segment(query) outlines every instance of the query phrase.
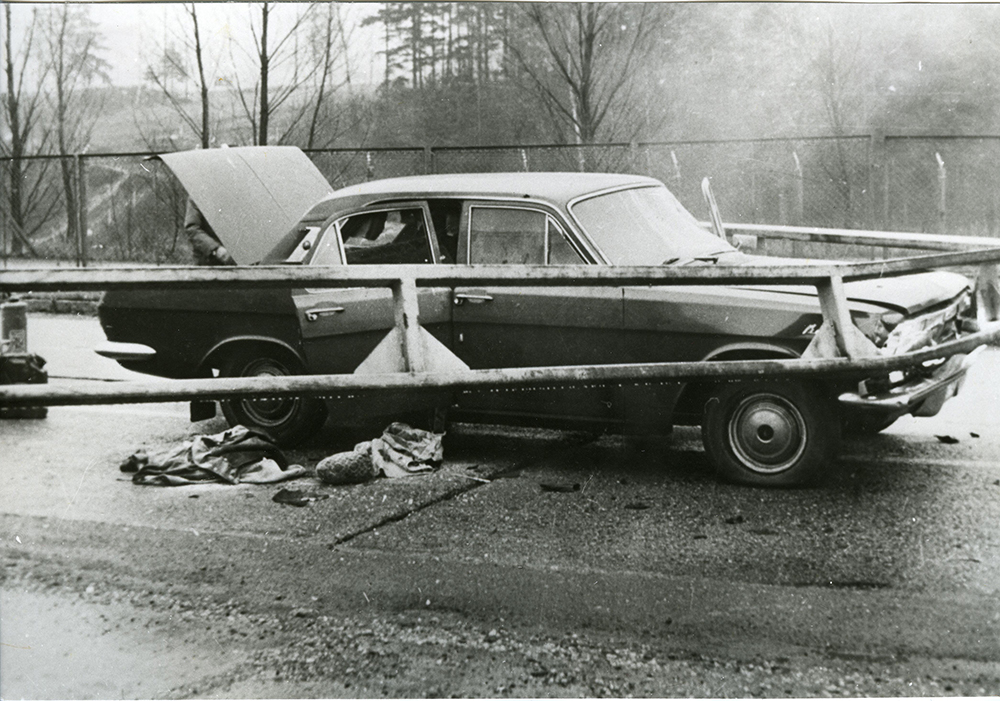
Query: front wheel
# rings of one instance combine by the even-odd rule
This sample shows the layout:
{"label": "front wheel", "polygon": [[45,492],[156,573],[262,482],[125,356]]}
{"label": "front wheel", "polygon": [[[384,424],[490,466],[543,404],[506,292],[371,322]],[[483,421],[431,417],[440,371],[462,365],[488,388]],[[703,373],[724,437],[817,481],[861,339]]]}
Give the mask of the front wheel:
{"label": "front wheel", "polygon": [[760,486],[793,486],[813,481],[837,452],[840,439],[840,424],[835,403],[819,386],[790,381],[785,382],[733,383],[721,385],[713,391],[706,403],[702,427],[703,441],[707,454],[721,476],[734,482]]}
{"label": "front wheel", "polygon": [[[267,433],[278,445],[293,446],[308,438],[321,428],[326,418],[326,407],[320,399],[300,397],[256,399],[244,398],[221,401],[222,410],[230,425],[240,425]],[[276,350],[250,347],[238,350],[228,356],[220,368],[220,377],[284,376],[301,374],[305,371],[300,362],[289,353]]]}

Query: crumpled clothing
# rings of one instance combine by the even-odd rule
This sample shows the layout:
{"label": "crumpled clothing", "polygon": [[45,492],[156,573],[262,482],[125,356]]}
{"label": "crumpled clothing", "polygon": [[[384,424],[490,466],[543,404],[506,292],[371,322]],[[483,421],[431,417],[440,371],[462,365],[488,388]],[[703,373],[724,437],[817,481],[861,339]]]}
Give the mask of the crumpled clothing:
{"label": "crumpled clothing", "polygon": [[121,472],[134,472],[132,480],[136,485],[175,486],[209,482],[220,482],[229,484],[250,483],[272,483],[294,478],[307,474],[302,466],[289,464],[284,454],[266,435],[241,426],[235,426],[223,432],[212,435],[198,435],[171,448],[150,455],[140,449],[120,465]]}
{"label": "crumpled clothing", "polygon": [[[381,437],[371,441],[371,453],[374,472],[389,477],[399,477],[435,471],[443,461],[443,447],[442,440],[444,435],[410,427],[405,423],[396,422],[387,427]],[[359,450],[364,443],[354,449]]]}

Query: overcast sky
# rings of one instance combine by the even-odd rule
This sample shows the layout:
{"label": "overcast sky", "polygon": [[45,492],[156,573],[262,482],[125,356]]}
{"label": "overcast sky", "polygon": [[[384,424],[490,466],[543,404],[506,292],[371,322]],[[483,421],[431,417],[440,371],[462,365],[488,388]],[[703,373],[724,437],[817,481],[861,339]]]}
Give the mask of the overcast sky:
{"label": "overcast sky", "polygon": [[[111,65],[111,78],[115,85],[124,86],[142,83],[147,64],[156,58],[151,55],[185,27],[181,3],[168,2],[92,2],[87,4],[92,18],[99,26],[105,51],[102,55]],[[233,36],[248,45],[252,40],[248,30],[251,13],[251,4],[232,2],[199,2],[198,10],[203,43],[220,56],[229,50],[229,37]],[[381,70],[374,65],[377,59],[369,41],[362,37],[368,31],[358,26],[355,31],[361,34],[352,44],[357,49],[352,58],[352,77],[361,82],[367,81],[374,71]],[[283,22],[305,7],[308,3],[281,2],[272,16],[272,38],[280,31]],[[47,3],[16,3],[12,6],[14,32],[26,25],[21,19],[34,8],[45,7]],[[376,9],[370,4],[342,3],[345,13],[353,18],[352,25],[360,25],[360,19]]]}

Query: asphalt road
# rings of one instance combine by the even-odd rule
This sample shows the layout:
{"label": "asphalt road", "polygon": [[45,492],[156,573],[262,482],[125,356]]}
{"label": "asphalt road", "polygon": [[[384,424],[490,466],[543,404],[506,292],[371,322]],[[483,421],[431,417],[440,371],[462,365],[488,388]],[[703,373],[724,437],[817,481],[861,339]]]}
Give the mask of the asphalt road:
{"label": "asphalt road", "polygon": [[[160,488],[134,486],[116,467],[131,451],[171,446],[194,433],[222,430],[219,420],[190,425],[182,404],[51,408],[46,419],[0,423],[0,525],[3,578],[0,588],[0,698],[240,698],[424,696],[623,696],[752,697],[997,695],[1000,691],[1000,386],[1000,351],[990,349],[972,370],[964,392],[933,419],[902,420],[879,436],[847,443],[843,457],[822,485],[804,490],[759,490],[720,483],[708,468],[696,432],[679,430],[670,443],[568,433],[454,426],[446,438],[444,467],[433,475],[336,488],[306,478],[286,484]],[[93,319],[37,315],[29,319],[29,347],[47,359],[52,382],[113,381],[129,374],[88,351],[102,336]],[[290,455],[307,466],[358,437],[332,434]],[[283,486],[319,496],[306,507],[281,506],[270,498]]]}

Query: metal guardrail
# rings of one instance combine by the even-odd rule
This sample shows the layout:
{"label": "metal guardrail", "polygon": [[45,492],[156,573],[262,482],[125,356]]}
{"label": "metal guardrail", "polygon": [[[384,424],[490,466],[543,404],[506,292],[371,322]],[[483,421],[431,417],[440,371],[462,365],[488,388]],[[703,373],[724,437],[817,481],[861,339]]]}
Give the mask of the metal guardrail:
{"label": "metal guardrail", "polygon": [[967,251],[890,259],[871,262],[837,263],[801,261],[794,264],[768,265],[616,266],[488,265],[432,265],[320,266],[177,267],[96,269],[40,269],[0,271],[0,292],[133,289],[289,288],[298,286],[342,288],[357,287],[389,287],[400,280],[411,280],[418,287],[437,287],[455,285],[546,286],[615,286],[730,284],[797,284],[820,285],[834,277],[846,281],[903,275],[921,270],[1000,262],[1000,246]]}
{"label": "metal guardrail", "polygon": [[982,345],[1000,340],[1000,327],[918,352],[883,357],[736,361],[712,361],[474,370],[446,372],[409,372],[179,380],[164,380],[107,384],[86,389],[48,385],[0,385],[0,405],[7,406],[122,404],[196,400],[203,401],[234,399],[239,397],[274,398],[301,396],[324,397],[361,392],[397,392],[401,390],[471,390],[495,387],[557,387],[608,384],[644,384],[705,379],[733,380],[759,378],[763,376],[784,377],[817,376],[846,377],[889,372],[960,353],[967,353]]}
{"label": "metal guardrail", "polygon": [[[873,356],[858,346],[843,287],[843,281],[901,275],[925,269],[969,265],[996,265],[1000,260],[1000,247],[861,263],[730,266],[719,265],[631,267],[581,266],[429,266],[315,267],[263,266],[220,268],[190,267],[150,269],[59,269],[0,271],[0,292],[64,290],[335,287],[390,287],[393,291],[397,335],[403,371],[269,378],[223,378],[120,383],[116,385],[82,389],[44,385],[0,385],[0,406],[59,405],[156,402],[307,395],[324,396],[340,393],[421,389],[586,385],[611,382],[636,383],[714,378],[736,379],[769,375],[859,375],[909,367],[1000,340],[1000,328],[988,330],[926,350],[893,356]],[[431,372],[421,337],[416,288],[467,285],[540,286],[639,286],[728,284],[782,284],[787,282],[816,286],[826,329],[833,336],[840,358],[633,364]]]}
{"label": "metal guardrail", "polygon": [[816,243],[877,246],[904,249],[951,251],[986,249],[1000,246],[1000,238],[901,232],[871,231],[851,229],[731,223],[722,223],[724,230],[730,233],[744,233],[754,235],[764,235],[768,238],[775,238]]}

